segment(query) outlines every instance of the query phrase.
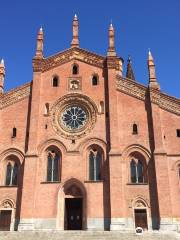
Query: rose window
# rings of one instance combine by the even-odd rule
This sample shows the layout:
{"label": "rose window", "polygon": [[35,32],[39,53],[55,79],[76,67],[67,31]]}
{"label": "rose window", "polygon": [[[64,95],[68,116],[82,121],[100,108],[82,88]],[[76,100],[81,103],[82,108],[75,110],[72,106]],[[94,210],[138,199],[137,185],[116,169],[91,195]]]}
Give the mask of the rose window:
{"label": "rose window", "polygon": [[60,118],[61,118],[60,120],[63,125],[66,129],[73,130],[78,130],[80,129],[86,124],[87,120],[87,115],[86,111],[83,107],[74,105],[74,106],[67,107],[62,113]]}

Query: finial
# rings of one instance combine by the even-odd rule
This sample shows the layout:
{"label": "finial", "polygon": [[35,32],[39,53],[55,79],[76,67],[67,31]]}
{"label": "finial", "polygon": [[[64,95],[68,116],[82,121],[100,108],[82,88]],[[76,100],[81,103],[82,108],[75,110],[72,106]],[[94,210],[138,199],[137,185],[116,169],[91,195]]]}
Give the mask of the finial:
{"label": "finial", "polygon": [[39,59],[42,59],[43,57],[43,45],[44,37],[43,30],[42,26],[41,26],[37,35],[37,42],[36,53],[35,57]]}
{"label": "finial", "polygon": [[151,52],[149,47],[148,50],[148,54],[151,55]]}
{"label": "finial", "polygon": [[1,59],[1,65],[5,66],[4,65],[4,59]]}
{"label": "finial", "polygon": [[160,87],[158,81],[157,83],[155,68],[154,60],[150,50],[149,48],[148,55],[148,59],[147,64],[148,62],[149,79],[149,87],[152,88],[157,89],[155,90],[160,90]]}
{"label": "finial", "polygon": [[78,34],[79,30],[79,27],[77,15],[75,14],[73,21],[73,35],[71,43],[71,47],[79,47],[79,35],[78,37],[79,33]]}
{"label": "finial", "polygon": [[109,32],[109,45],[108,49],[107,56],[111,57],[115,57],[116,55],[115,47],[114,30],[112,23],[110,23],[109,29],[108,34]]}

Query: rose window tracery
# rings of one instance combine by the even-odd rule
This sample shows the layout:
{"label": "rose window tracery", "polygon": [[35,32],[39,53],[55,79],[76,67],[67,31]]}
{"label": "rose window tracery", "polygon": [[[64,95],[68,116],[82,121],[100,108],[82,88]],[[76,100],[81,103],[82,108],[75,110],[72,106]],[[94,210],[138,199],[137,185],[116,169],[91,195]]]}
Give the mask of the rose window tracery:
{"label": "rose window tracery", "polygon": [[80,129],[86,124],[87,120],[87,114],[85,109],[80,106],[76,105],[68,107],[62,112],[60,120],[64,126],[66,128],[70,130]]}

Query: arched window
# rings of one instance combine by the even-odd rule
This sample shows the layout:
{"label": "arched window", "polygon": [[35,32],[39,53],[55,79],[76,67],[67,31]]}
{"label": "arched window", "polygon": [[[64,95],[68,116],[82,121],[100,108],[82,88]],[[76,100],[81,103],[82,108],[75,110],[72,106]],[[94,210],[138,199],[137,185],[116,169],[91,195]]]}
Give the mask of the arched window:
{"label": "arched window", "polygon": [[50,182],[55,182],[60,180],[60,154],[53,150],[52,150],[48,152],[48,156],[47,159],[48,157],[47,161],[48,163],[47,170],[47,181]]}
{"label": "arched window", "polygon": [[58,76],[54,76],[52,82],[53,87],[58,87],[59,85],[59,80]]}
{"label": "arched window", "polygon": [[18,166],[16,162],[14,165],[12,177],[12,185],[17,185],[18,169]]}
{"label": "arched window", "polygon": [[138,183],[143,183],[144,182],[143,171],[143,165],[141,161],[139,160],[138,159],[137,170]]}
{"label": "arched window", "polygon": [[11,185],[11,179],[12,167],[10,161],[7,166],[6,175],[6,185]]}
{"label": "arched window", "polygon": [[104,113],[104,103],[105,102],[101,101],[100,102],[99,112],[102,114]]}
{"label": "arched window", "polygon": [[12,138],[15,138],[17,134],[17,130],[14,126],[12,133]]}
{"label": "arched window", "polygon": [[49,115],[49,103],[45,103],[44,114],[45,115]]}
{"label": "arched window", "polygon": [[9,162],[7,165],[6,176],[6,185],[17,185],[18,173],[18,165],[16,162],[13,166],[13,164]]}
{"label": "arched window", "polygon": [[132,183],[143,183],[144,181],[144,173],[143,164],[140,160],[136,161],[133,159],[132,159],[130,164],[131,180]]}
{"label": "arched window", "polygon": [[138,128],[137,124],[133,124],[133,132],[131,133],[135,134],[138,134]]}
{"label": "arched window", "polygon": [[101,172],[102,166],[102,162],[103,158],[102,151],[100,148],[92,148],[89,153],[89,180],[95,181],[103,179],[102,178],[102,170]]}
{"label": "arched window", "polygon": [[78,65],[74,64],[72,69],[72,73],[73,75],[77,75],[79,73],[79,69]]}
{"label": "arched window", "polygon": [[132,160],[130,164],[131,170],[131,181],[132,183],[136,183],[136,164],[134,160]]}
{"label": "arched window", "polygon": [[94,86],[98,85],[98,76],[97,75],[93,75],[92,80],[92,85]]}

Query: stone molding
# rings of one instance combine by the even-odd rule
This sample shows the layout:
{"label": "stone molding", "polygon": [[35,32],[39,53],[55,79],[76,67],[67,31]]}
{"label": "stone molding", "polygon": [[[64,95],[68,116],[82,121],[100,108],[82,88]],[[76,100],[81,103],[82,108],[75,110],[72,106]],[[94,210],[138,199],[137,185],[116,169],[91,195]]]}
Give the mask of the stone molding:
{"label": "stone molding", "polygon": [[121,78],[123,77],[117,76],[116,78],[117,90],[120,90],[122,92],[135,97],[141,100],[145,100],[145,97],[147,88],[144,86],[132,80]]}
{"label": "stone molding", "polygon": [[[168,111],[173,113],[177,115],[180,115],[180,99],[170,96],[167,95],[159,91],[151,89],[149,89],[150,93],[150,99],[152,103],[159,105],[160,108]],[[119,76],[116,77],[117,90],[118,90],[129,95],[137,98],[141,100],[145,101],[146,95],[147,90],[148,92],[148,87],[146,87],[136,82],[129,79],[126,79]]]}
{"label": "stone molding", "polygon": [[31,83],[28,83],[24,84],[24,85],[11,90],[6,93],[5,93],[0,96],[0,109],[2,109],[22,100],[30,95],[30,90],[31,86],[30,88]]}
{"label": "stone molding", "polygon": [[[97,108],[96,104],[88,97],[84,95],[76,93],[71,93],[73,94],[68,94],[59,99],[55,102],[51,108],[50,113],[52,117],[52,124],[53,128],[58,135],[67,139],[77,139],[84,136],[93,129],[96,122],[98,109]],[[61,113],[66,107],[71,106],[75,101],[77,105],[79,103],[81,107],[82,106],[86,109],[88,117],[87,122],[82,129],[75,131],[77,130],[72,130],[64,129],[60,123],[59,122],[59,117]]]}
{"label": "stone molding", "polygon": [[38,59],[38,62],[35,58],[33,61],[33,66],[35,71],[40,71],[44,72],[48,70],[58,66],[66,63],[72,60],[78,60],[88,64],[91,65],[101,68],[103,68],[104,64],[104,59],[105,61],[106,57],[102,56],[96,54],[83,49],[74,47],[66,50],[50,57],[42,59],[41,63]]}

